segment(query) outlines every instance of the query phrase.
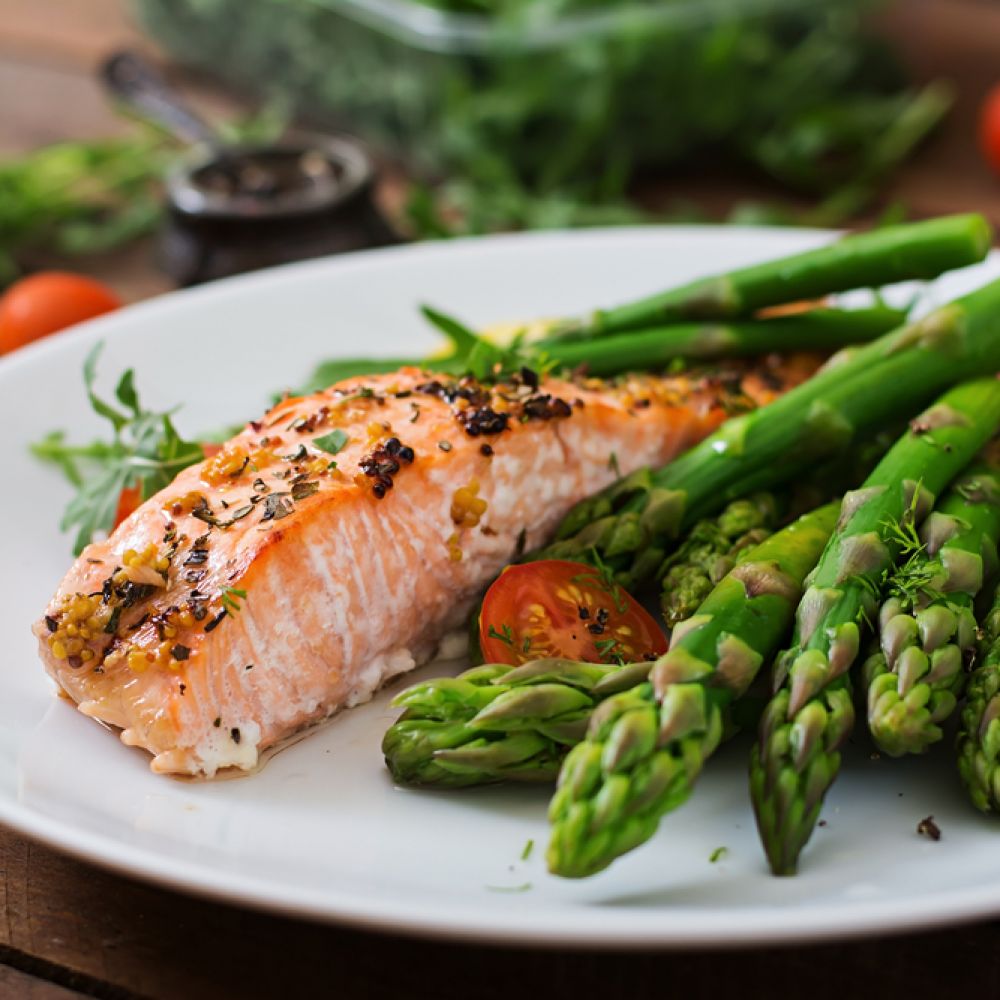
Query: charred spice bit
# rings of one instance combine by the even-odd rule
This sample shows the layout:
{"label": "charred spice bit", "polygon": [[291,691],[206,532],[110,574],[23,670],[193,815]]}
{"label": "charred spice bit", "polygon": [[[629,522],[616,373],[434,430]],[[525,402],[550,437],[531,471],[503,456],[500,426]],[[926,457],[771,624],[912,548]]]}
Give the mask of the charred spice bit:
{"label": "charred spice bit", "polygon": [[819,827],[823,827],[827,826],[827,821],[823,819],[821,819],[817,824]]}
{"label": "charred spice bit", "polygon": [[416,455],[412,448],[404,444],[396,437],[390,437],[377,447],[368,455],[362,458],[358,464],[364,475],[374,480],[371,487],[372,493],[377,499],[382,499],[394,484],[394,477],[400,470],[403,464],[412,464]]}
{"label": "charred spice bit", "polygon": [[175,660],[182,661],[189,659],[191,651],[190,648],[178,643],[171,648],[171,654]]}
{"label": "charred spice bit", "polygon": [[205,634],[213,632],[229,614],[227,610],[222,610],[204,626]]}
{"label": "charred spice bit", "polygon": [[494,450],[492,446],[484,443],[485,444],[481,445],[479,450],[481,454],[485,457],[492,457],[494,454]]}
{"label": "charred spice bit", "polygon": [[451,443],[445,440],[443,440],[438,442],[438,447],[441,451],[445,452],[449,452],[453,449]]}
{"label": "charred spice bit", "polygon": [[260,520],[264,522],[281,519],[290,515],[293,511],[293,504],[288,498],[292,495],[287,492],[277,492],[267,496],[264,502],[264,510]]}
{"label": "charred spice bit", "polygon": [[241,734],[239,728],[233,727],[230,732],[231,739],[235,744],[239,744],[241,740]]}
{"label": "charred spice bit", "polygon": [[933,816],[927,816],[918,823],[917,828],[917,833],[934,841],[939,841],[942,835],[939,827],[934,821]]}
{"label": "charred spice bit", "polygon": [[221,717],[216,717],[213,722],[213,727],[218,728],[221,726]]}

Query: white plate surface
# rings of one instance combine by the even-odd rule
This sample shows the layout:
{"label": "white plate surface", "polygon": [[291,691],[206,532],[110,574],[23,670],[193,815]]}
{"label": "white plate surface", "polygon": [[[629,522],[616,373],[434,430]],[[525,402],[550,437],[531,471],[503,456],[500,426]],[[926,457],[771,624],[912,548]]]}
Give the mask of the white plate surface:
{"label": "white plate surface", "polygon": [[[103,428],[86,405],[80,382],[81,361],[96,339],[107,341],[101,368],[106,389],[125,365],[137,367],[139,388],[151,405],[183,404],[181,428],[194,432],[254,417],[273,390],[298,381],[321,356],[422,351],[435,342],[415,313],[418,302],[432,302],[476,324],[580,311],[629,299],[684,279],[812,246],[829,236],[801,231],[673,228],[500,237],[388,250],[294,266],[172,295],[122,311],[0,361],[0,625],[6,638],[0,665],[0,822],[90,860],[165,885],[279,911],[373,927],[458,938],[597,946],[706,946],[842,936],[1000,914],[1000,829],[966,805],[947,750],[919,760],[871,760],[863,738],[851,749],[796,879],[772,879],[766,872],[747,799],[745,741],[721,749],[686,807],[666,819],[654,841],[590,881],[561,881],[544,873],[546,790],[505,787],[453,793],[420,793],[394,788],[382,764],[378,743],[392,717],[389,691],[367,706],[351,711],[279,754],[257,776],[213,783],[182,782],[151,775],[147,758],[52,696],[28,630],[69,563],[69,540],[55,529],[69,491],[56,474],[29,459],[26,444],[50,428],[65,427],[80,441]],[[1000,262],[993,260],[942,280],[931,298],[950,297],[1000,273]],[[917,821],[932,813],[944,832],[938,844],[916,835]],[[529,838],[536,846],[527,861],[520,858]]]}

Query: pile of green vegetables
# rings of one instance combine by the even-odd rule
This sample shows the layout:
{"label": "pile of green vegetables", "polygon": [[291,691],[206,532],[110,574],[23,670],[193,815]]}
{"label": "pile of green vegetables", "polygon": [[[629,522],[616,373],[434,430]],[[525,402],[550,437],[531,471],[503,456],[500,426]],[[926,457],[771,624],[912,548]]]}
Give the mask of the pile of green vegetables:
{"label": "pile of green vegetables", "polygon": [[874,0],[830,0],[820,3],[715,3],[704,0],[653,0],[617,5],[597,0],[437,0],[370,6],[364,2],[201,0],[136,0],[139,16],[153,35],[179,58],[247,88],[280,93],[313,119],[345,127],[398,158],[432,186],[415,191],[408,218],[418,236],[631,221],[643,216],[625,197],[637,173],[648,167],[729,162],[759,172],[820,202],[807,218],[817,224],[834,224],[863,208],[886,177],[942,117],[952,100],[947,86],[911,87],[886,44],[873,36],[865,20],[878,5]]}
{"label": "pile of green vegetables", "polygon": [[[710,437],[662,469],[643,469],[578,505],[564,519],[554,542],[528,560],[554,558],[596,563],[617,587],[658,592],[672,635],[670,650],[652,663],[583,663],[560,659],[484,664],[457,676],[421,682],[396,697],[404,714],[386,733],[382,747],[393,776],[403,784],[460,787],[503,781],[555,781],[547,859],[551,872],[568,877],[591,876],[652,837],[664,815],[684,803],[710,755],[735,725],[746,725],[761,678],[771,675],[750,764],[750,790],[763,847],[775,874],[793,874],[840,766],[840,751],[861,712],[875,746],[888,755],[920,754],[942,739],[948,718],[958,717],[957,770],[976,808],[1000,814],[1000,591],[997,578],[1000,519],[1000,379],[1000,280],[836,357],[815,376],[769,405],[731,419]],[[706,279],[563,326],[562,332],[600,352],[641,323],[745,318],[767,305],[910,277],[928,277],[984,257],[990,232],[982,218],[968,215],[847,239],[819,251]],[[790,499],[804,480],[812,480],[815,507],[804,513]]]}

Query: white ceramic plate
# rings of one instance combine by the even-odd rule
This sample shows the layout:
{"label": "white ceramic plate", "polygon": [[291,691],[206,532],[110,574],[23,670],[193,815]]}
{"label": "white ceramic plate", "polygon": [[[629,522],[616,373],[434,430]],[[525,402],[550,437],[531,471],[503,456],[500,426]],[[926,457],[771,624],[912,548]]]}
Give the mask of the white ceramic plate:
{"label": "white ceramic plate", "polygon": [[[892,930],[1000,913],[1000,829],[966,805],[947,751],[908,761],[872,760],[862,738],[851,750],[796,879],[774,879],[765,872],[746,792],[746,742],[728,745],[713,760],[690,803],[664,822],[655,840],[590,881],[560,881],[544,873],[545,789],[501,788],[425,794],[394,788],[381,762],[379,740],[392,717],[388,692],[280,753],[256,776],[212,783],[184,783],[150,774],[147,758],[52,696],[28,630],[69,563],[69,540],[55,529],[69,492],[57,475],[27,457],[26,444],[50,428],[65,427],[80,441],[103,429],[86,404],[80,381],[81,361],[96,339],[107,341],[101,366],[106,386],[128,364],[137,367],[139,387],[152,405],[185,404],[178,422],[192,432],[253,418],[273,390],[296,383],[321,356],[423,351],[434,342],[414,308],[427,300],[476,324],[574,312],[622,301],[687,278],[815,245],[829,236],[801,231],[673,228],[502,237],[382,251],[304,264],[167,296],[91,323],[0,362],[0,624],[5,640],[0,666],[0,822],[90,860],[167,885],[279,911],[415,933],[478,939],[595,946],[708,945],[794,940]],[[946,279],[931,295],[952,296],[1000,273],[997,260]],[[917,822],[932,813],[944,832],[937,844],[915,834]],[[521,856],[529,839],[537,846],[525,861]]]}

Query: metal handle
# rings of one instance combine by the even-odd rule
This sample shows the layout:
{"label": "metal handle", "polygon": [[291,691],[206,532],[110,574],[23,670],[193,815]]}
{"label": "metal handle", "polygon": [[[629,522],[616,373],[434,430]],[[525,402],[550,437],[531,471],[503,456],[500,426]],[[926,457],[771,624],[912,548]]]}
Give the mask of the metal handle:
{"label": "metal handle", "polygon": [[169,86],[153,65],[137,53],[125,50],[115,53],[104,62],[100,70],[101,79],[113,94],[143,116],[156,122],[178,137],[188,142],[218,145],[219,141],[214,129],[187,106]]}

